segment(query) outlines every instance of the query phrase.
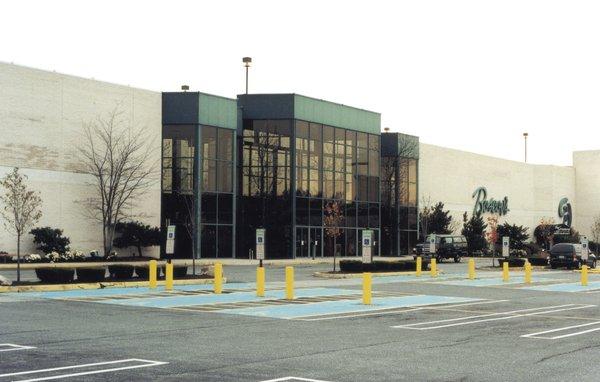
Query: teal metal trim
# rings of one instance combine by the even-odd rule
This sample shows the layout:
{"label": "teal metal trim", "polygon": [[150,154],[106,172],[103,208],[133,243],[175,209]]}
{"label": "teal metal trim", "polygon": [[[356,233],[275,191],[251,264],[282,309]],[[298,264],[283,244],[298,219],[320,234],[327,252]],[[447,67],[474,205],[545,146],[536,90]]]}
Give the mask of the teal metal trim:
{"label": "teal metal trim", "polygon": [[237,100],[203,93],[199,93],[199,97],[198,102],[199,104],[198,123],[206,125],[237,130]]}
{"label": "teal metal trim", "polygon": [[366,133],[380,135],[381,125],[381,114],[374,112],[352,107],[346,105],[294,94],[294,118],[307,121],[319,123]]}

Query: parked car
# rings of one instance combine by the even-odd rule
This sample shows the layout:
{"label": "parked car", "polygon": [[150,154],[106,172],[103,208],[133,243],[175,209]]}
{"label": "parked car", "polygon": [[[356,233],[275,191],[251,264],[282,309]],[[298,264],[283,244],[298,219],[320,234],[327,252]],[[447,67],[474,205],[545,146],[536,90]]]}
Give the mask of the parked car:
{"label": "parked car", "polygon": [[561,243],[553,246],[550,251],[549,262],[552,269],[555,269],[559,267],[565,267],[568,269],[574,268],[579,269],[584,263],[590,267],[595,269],[597,261],[596,257],[593,253],[589,252],[587,262],[582,259],[582,254],[583,248],[581,244]]}
{"label": "parked car", "polygon": [[[457,263],[461,261],[462,256],[467,255],[468,247],[466,238],[461,235],[435,235],[436,251],[435,257],[437,262],[441,262],[445,259],[452,259]],[[429,259],[431,258],[429,242],[431,236],[429,236],[425,243],[418,244],[414,250],[414,256],[415,260],[419,255],[424,259]]]}

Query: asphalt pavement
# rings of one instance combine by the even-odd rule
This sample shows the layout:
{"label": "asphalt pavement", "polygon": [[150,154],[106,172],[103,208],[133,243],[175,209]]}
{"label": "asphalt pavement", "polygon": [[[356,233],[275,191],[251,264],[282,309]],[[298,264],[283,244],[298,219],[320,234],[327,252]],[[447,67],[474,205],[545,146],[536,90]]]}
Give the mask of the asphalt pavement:
{"label": "asphalt pavement", "polygon": [[[189,286],[175,293],[140,289],[40,293],[0,294],[0,381],[78,380],[93,381],[331,381],[597,381],[600,369],[596,360],[600,355],[600,275],[590,274],[588,287],[580,287],[578,273],[567,271],[535,271],[532,284],[525,284],[520,272],[512,271],[509,283],[501,281],[499,270],[478,272],[476,280],[466,280],[466,264],[442,263],[439,268],[444,272],[434,279],[425,273],[421,276],[376,277],[373,284],[374,304],[366,308],[360,303],[361,279],[328,280],[312,277],[315,271],[328,270],[332,265],[296,265],[296,299],[294,303],[283,300],[284,267],[267,267],[267,304],[254,296],[253,286],[255,268],[247,266],[225,267],[228,284],[223,295],[215,296],[207,285],[201,290]],[[487,265],[488,260],[479,260],[478,266]]]}

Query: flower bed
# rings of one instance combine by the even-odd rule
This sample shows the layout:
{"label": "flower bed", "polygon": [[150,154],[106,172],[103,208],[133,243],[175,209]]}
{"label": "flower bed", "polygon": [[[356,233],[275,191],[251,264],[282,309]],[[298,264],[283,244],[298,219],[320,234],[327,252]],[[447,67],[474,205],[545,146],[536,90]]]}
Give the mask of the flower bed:
{"label": "flower bed", "polygon": [[76,269],[77,279],[78,282],[100,282],[105,280],[106,268],[103,266],[99,267],[79,268]]}
{"label": "flower bed", "polygon": [[71,268],[37,268],[35,270],[37,278],[43,283],[68,283],[74,280],[75,273],[75,269]]}
{"label": "flower bed", "polygon": [[134,270],[134,265],[116,264],[114,265],[109,265],[108,270],[111,278],[121,280],[129,279],[133,278]]}
{"label": "flower bed", "polygon": [[[371,263],[363,263],[359,260],[341,260],[339,263],[341,272],[353,273],[368,272],[389,272],[412,271],[416,271],[416,262],[412,260],[384,261],[374,261]],[[430,262],[424,260],[422,266],[424,271],[429,263]]]}

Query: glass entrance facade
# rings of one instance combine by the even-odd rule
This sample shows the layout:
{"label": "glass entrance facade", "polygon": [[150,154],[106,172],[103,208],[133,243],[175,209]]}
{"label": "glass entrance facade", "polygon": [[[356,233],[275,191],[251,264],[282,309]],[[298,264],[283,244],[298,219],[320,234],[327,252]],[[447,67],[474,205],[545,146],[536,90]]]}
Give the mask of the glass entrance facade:
{"label": "glass entrance facade", "polygon": [[[374,255],[397,255],[410,246],[417,229],[416,176],[417,158],[386,152],[380,132],[380,114],[294,94],[242,95],[236,100],[214,100],[205,94],[204,103],[217,102],[218,108],[203,107],[202,99],[193,99],[192,93],[164,93],[169,95],[167,102],[163,99],[163,200],[162,215],[163,225],[176,224],[180,233],[176,242],[176,257],[227,257],[254,258],[256,228],[266,229],[266,258],[280,258],[338,256],[361,256],[362,230],[373,230]],[[392,218],[388,209],[382,214],[382,204],[393,207]]]}

